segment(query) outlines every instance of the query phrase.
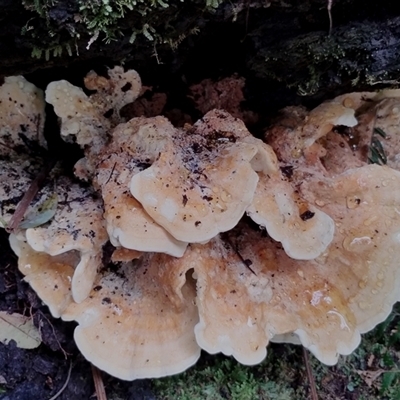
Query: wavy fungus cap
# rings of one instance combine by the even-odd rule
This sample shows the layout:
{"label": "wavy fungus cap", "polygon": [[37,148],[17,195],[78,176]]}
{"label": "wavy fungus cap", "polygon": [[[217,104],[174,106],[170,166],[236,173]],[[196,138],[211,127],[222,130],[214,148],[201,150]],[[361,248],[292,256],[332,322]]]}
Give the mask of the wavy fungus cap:
{"label": "wavy fungus cap", "polygon": [[71,182],[67,177],[59,178],[55,189],[51,186],[44,189],[55,191],[59,200],[54,217],[45,225],[27,229],[25,233],[27,243],[33,250],[54,256],[69,252],[76,253],[79,261],[72,276],[71,289],[73,300],[79,303],[84,300],[91,290],[96,276],[102,262],[103,246],[108,239],[103,218],[103,208],[101,202],[92,190]]}
{"label": "wavy fungus cap", "polygon": [[133,176],[149,166],[151,162],[168,142],[174,131],[173,126],[163,117],[147,118],[135,118],[124,124],[120,124],[112,133],[112,138],[109,145],[105,147],[99,157],[94,182],[101,192],[104,202],[105,213],[104,214],[111,243],[115,246],[122,246],[126,248],[141,251],[148,251],[161,252],[178,257],[182,256],[187,246],[186,241],[180,241],[175,238],[156,222],[145,210],[142,204],[133,197],[129,189],[131,180]]}
{"label": "wavy fungus cap", "polygon": [[[150,166],[132,177],[129,190],[154,220],[178,240],[190,242],[203,242],[209,240],[220,232],[227,231],[236,225],[253,199],[258,177],[250,163],[258,151],[255,145],[238,141],[235,132],[222,129],[199,133],[197,124],[189,131],[174,129],[162,145],[151,146],[146,143],[162,135],[162,127],[149,119],[132,138],[132,147],[139,148],[138,153],[147,156]],[[166,120],[163,124],[169,124]],[[222,114],[229,114],[219,111]]]}
{"label": "wavy fungus cap", "polygon": [[[197,340],[201,347],[211,353],[222,352],[236,357],[241,363],[250,364],[260,362],[265,355],[265,344],[276,335],[296,334],[303,345],[312,351],[319,360],[330,365],[336,363],[339,354],[350,354],[360,343],[360,334],[369,331],[388,316],[394,303],[399,300],[400,271],[398,267],[400,223],[400,196],[392,189],[400,184],[400,173],[388,168],[372,165],[347,172],[335,178],[307,185],[310,192],[309,201],[315,200],[324,201],[323,209],[335,222],[338,228],[331,243],[323,254],[314,260],[304,261],[294,260],[286,255],[280,244],[243,224],[237,228],[202,246],[193,247],[194,268],[198,286],[197,301],[201,320],[195,330]],[[191,256],[189,250],[184,258]]]}
{"label": "wavy fungus cap", "polygon": [[[104,268],[97,275],[94,286],[88,297],[80,303],[73,302],[71,294],[71,280],[77,260],[71,252],[56,256],[33,251],[26,243],[18,241],[13,236],[12,245],[19,255],[19,267],[26,279],[50,309],[53,315],[67,321],[76,320],[78,324],[73,335],[78,347],[86,359],[104,371],[121,379],[130,380],[144,378],[155,378],[179,373],[196,363],[200,355],[200,349],[195,340],[194,327],[198,321],[198,312],[194,302],[195,288],[193,281],[185,281],[184,271],[178,266],[174,266],[175,258],[169,256],[149,253],[132,262],[115,265],[112,269]],[[160,269],[168,262],[169,274],[160,274]],[[170,288],[172,294],[170,299],[165,288]]]}
{"label": "wavy fungus cap", "polygon": [[0,87],[0,154],[15,149],[19,146],[27,149],[27,144],[34,142],[42,147],[46,147],[46,143],[43,132],[45,117],[45,105],[43,92],[34,85],[21,76],[13,76],[11,77],[6,77],[4,82]]}

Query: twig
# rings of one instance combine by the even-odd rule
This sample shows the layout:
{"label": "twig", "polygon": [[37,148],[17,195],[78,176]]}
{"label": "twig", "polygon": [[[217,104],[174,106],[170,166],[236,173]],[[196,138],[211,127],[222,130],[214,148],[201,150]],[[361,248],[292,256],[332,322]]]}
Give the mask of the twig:
{"label": "twig", "polygon": [[253,274],[257,276],[257,275],[253,269],[249,266],[252,264],[251,260],[247,259],[244,259],[238,248],[238,246],[236,242],[235,246],[229,238],[226,239],[227,242],[235,252],[241,261]]}
{"label": "twig", "polygon": [[102,372],[92,364],[92,372],[95,389],[97,400],[107,400],[107,398],[102,378],[101,373]]}
{"label": "twig", "polygon": [[72,361],[71,359],[66,381],[65,382],[61,389],[53,396],[48,400],[54,400],[58,398],[65,389],[67,386],[69,382],[71,374],[72,368]]}
{"label": "twig", "polygon": [[18,204],[14,213],[9,223],[5,229],[10,233],[17,229],[22,220],[27,209],[41,187],[48,174],[55,165],[55,160],[52,160],[46,163],[46,164],[38,174],[36,178],[31,182],[30,186],[21,200]]}
{"label": "twig", "polygon": [[328,36],[330,36],[332,31],[333,25],[332,16],[331,12],[333,0],[328,0],[327,7],[328,14],[329,20],[329,31]]}
{"label": "twig", "polygon": [[50,321],[44,314],[42,311],[38,310],[38,312],[42,317],[46,319],[47,322],[51,328],[53,333],[53,335],[58,345],[60,350],[63,352],[65,359],[67,359],[68,355],[71,355],[65,351],[61,345],[61,344],[58,339],[53,325]]}
{"label": "twig", "polygon": [[314,376],[310,364],[308,355],[307,351],[303,346],[303,355],[304,361],[306,368],[308,379],[310,387],[311,395],[312,400],[318,400],[318,396],[316,388]]}
{"label": "twig", "polygon": [[108,179],[105,184],[106,185],[107,185],[111,178],[113,174],[117,163],[115,162],[113,166],[112,170]]}

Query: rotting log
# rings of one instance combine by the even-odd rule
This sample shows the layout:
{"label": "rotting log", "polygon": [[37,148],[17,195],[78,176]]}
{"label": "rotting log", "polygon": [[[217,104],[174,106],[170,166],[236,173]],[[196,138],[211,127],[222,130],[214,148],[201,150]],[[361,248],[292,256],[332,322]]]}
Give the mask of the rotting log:
{"label": "rotting log", "polygon": [[134,4],[129,0],[109,1],[111,11],[107,11],[106,2],[82,0],[0,0],[0,76],[23,73],[56,66],[68,66],[87,61],[93,64],[105,62],[126,62],[131,67],[137,67],[150,76],[175,73],[193,82],[208,77],[220,77],[237,71],[247,78],[253,78],[280,89],[289,87],[298,94],[324,96],[346,90],[369,89],[382,85],[395,85],[399,76],[400,54],[399,48],[400,34],[400,3],[389,1],[384,4],[375,0],[333,0],[331,14],[334,28],[329,36],[328,0],[238,0],[234,1],[222,0],[167,0]]}

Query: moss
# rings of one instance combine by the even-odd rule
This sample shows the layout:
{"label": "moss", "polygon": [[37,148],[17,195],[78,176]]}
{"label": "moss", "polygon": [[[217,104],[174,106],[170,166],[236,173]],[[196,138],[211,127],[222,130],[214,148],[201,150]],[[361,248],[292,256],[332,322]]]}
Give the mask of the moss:
{"label": "moss", "polygon": [[37,57],[46,56],[46,58],[61,55],[63,50],[67,50],[69,54],[73,48],[78,53],[83,44],[88,50],[93,43],[98,41],[107,44],[113,41],[128,42],[132,44],[137,38],[159,44],[169,44],[173,49],[188,35],[197,33],[199,29],[196,22],[203,13],[213,12],[224,0],[186,0],[185,4],[178,0],[32,0],[22,0],[24,7],[33,13],[21,32],[32,40],[32,56]]}
{"label": "moss", "polygon": [[[299,345],[269,345],[267,359],[259,365],[251,367],[241,365],[231,358],[219,355],[213,356],[204,354],[196,366],[179,375],[151,381],[157,399],[176,400],[248,400],[256,399],[265,400],[305,400],[309,398],[309,387],[302,350]],[[397,304],[388,319],[362,338],[361,346],[350,356],[340,358],[337,366],[329,367],[321,363],[311,355],[309,358],[318,393],[321,399],[331,400],[339,398],[349,398],[371,400],[400,400],[400,304]]]}
{"label": "moss", "polygon": [[157,380],[155,380],[153,384],[160,399],[195,400],[200,400],[207,399],[212,400],[229,399],[236,400],[270,399],[289,400],[294,398],[298,398],[299,392],[293,389],[290,385],[290,377],[287,381],[282,374],[281,383],[268,379],[265,375],[268,366],[267,361],[255,367],[247,367],[239,364],[232,359],[221,356],[214,357],[206,356],[196,367],[181,375],[174,377]]}

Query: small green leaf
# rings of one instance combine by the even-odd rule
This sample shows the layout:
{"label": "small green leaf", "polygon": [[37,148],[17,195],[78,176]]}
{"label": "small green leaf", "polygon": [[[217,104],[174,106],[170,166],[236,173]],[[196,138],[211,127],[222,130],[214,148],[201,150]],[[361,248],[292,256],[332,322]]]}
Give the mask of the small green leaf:
{"label": "small green leaf", "polygon": [[370,154],[369,159],[370,163],[379,164],[379,165],[383,165],[387,163],[387,158],[382,145],[380,141],[376,138],[372,138],[371,144],[370,147]]}
{"label": "small green leaf", "polygon": [[53,193],[50,197],[43,202],[39,207],[34,210],[24,218],[24,220],[20,223],[19,228],[24,229],[34,228],[44,224],[51,220],[54,216],[56,212],[58,204],[58,197],[56,193]]}
{"label": "small green leaf", "polygon": [[380,128],[374,128],[374,133],[378,134],[379,135],[384,138],[388,137],[387,136],[385,132]]}
{"label": "small green leaf", "polygon": [[7,223],[1,216],[0,218],[0,223],[2,226],[2,228],[6,228],[8,224]]}

